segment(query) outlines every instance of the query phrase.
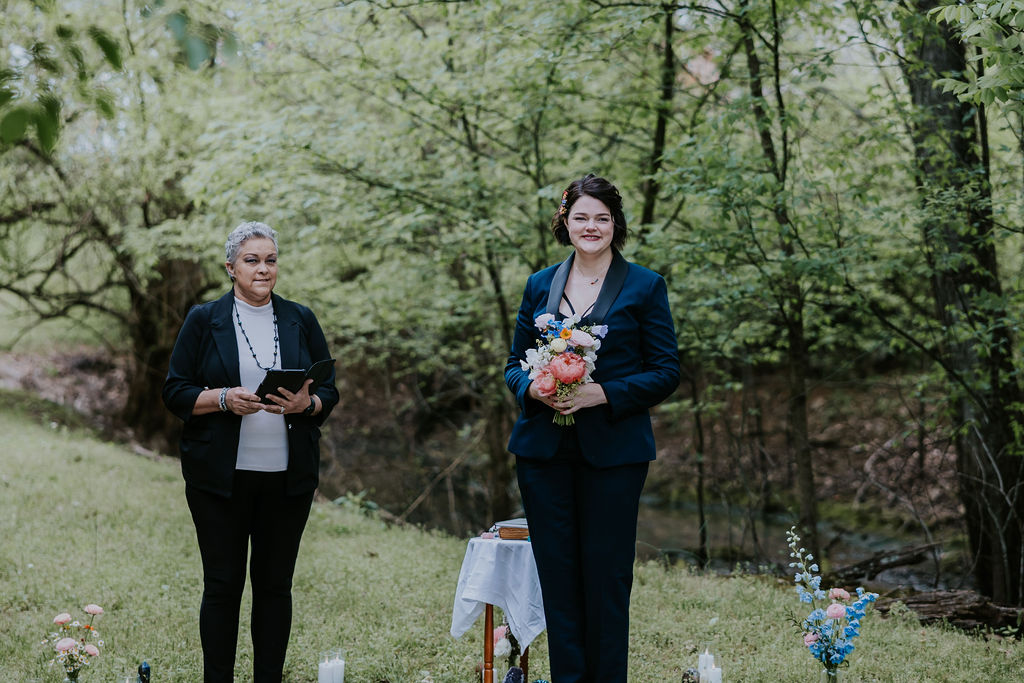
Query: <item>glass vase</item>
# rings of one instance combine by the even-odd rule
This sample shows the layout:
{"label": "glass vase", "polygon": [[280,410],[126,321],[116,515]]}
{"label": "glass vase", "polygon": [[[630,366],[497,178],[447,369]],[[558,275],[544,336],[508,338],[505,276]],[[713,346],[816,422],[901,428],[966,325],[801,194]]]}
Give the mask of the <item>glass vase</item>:
{"label": "glass vase", "polygon": [[845,679],[842,675],[841,671],[837,669],[835,670],[822,669],[819,676],[819,683],[842,683]]}

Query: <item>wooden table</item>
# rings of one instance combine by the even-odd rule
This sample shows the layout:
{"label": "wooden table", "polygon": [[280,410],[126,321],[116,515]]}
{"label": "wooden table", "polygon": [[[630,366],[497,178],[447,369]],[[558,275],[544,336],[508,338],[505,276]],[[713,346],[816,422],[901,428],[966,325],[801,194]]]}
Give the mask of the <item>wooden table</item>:
{"label": "wooden table", "polygon": [[545,628],[542,598],[530,541],[475,538],[469,541],[460,573],[453,609],[451,634],[457,638],[467,631],[482,613],[484,617],[484,665],[483,680],[488,683],[493,680],[494,669],[493,652],[494,606],[500,607],[504,612],[511,631],[522,648],[520,666],[527,675],[529,645]]}

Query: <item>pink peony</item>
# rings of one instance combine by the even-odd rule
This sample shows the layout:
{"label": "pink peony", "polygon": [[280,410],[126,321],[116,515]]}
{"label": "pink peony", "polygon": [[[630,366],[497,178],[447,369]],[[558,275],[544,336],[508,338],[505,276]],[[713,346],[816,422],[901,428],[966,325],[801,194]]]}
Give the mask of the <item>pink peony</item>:
{"label": "pink peony", "polygon": [[61,613],[54,617],[53,623],[59,625],[63,625],[69,623],[72,619],[71,615],[67,613]]}
{"label": "pink peony", "polygon": [[587,333],[581,330],[573,330],[569,341],[575,346],[586,347],[594,346],[595,341],[594,337]]}
{"label": "pink peony", "polygon": [[87,654],[94,657],[99,655],[100,651],[99,651],[98,647],[91,643],[84,646],[84,650]]}
{"label": "pink peony", "polygon": [[77,645],[77,641],[74,638],[66,637],[61,639],[57,642],[55,646],[57,651],[62,652],[67,652],[75,649]]}
{"label": "pink peony", "polygon": [[496,645],[500,639],[507,638],[508,632],[508,625],[502,625],[494,629],[493,634],[493,641]]}
{"label": "pink peony", "polygon": [[83,608],[85,612],[91,615],[101,615],[104,613],[103,609],[99,606],[95,604],[88,604]]}
{"label": "pink peony", "polygon": [[559,381],[564,384],[571,384],[580,380],[584,377],[586,370],[586,365],[584,360],[579,355],[572,353],[564,353],[554,358],[547,367],[547,370]]}
{"label": "pink peony", "polygon": [[846,613],[846,607],[839,603],[832,603],[827,607],[825,612],[827,617],[831,619],[837,619],[845,617]]}
{"label": "pink peony", "polygon": [[555,316],[549,313],[546,313],[539,316],[535,320],[535,325],[539,330],[544,331],[547,327],[550,321],[554,320]]}
{"label": "pink peony", "polygon": [[835,600],[840,600],[845,601],[850,599],[850,593],[844,589],[840,588],[831,588],[828,594],[828,598]]}
{"label": "pink peony", "polygon": [[533,381],[537,388],[537,393],[541,396],[552,396],[556,391],[557,387],[555,377],[547,370],[543,370]]}
{"label": "pink peony", "polygon": [[819,640],[819,637],[817,633],[806,633],[803,638],[805,646],[809,646]]}
{"label": "pink peony", "polygon": [[480,535],[481,538],[486,539],[493,539],[495,535],[493,532],[482,532]]}

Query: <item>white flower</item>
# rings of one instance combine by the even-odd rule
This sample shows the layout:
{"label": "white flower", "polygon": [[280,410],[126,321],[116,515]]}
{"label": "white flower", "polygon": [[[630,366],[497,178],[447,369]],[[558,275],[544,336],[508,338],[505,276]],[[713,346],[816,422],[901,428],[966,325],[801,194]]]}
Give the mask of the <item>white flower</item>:
{"label": "white flower", "polygon": [[493,653],[495,657],[508,657],[511,653],[511,641],[507,638],[502,638],[495,644]]}

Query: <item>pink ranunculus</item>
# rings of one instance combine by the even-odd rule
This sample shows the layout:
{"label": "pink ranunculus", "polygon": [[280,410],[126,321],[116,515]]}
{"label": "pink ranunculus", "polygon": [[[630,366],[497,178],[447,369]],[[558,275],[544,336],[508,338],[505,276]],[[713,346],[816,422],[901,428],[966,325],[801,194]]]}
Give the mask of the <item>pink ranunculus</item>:
{"label": "pink ranunculus", "polygon": [[95,645],[90,643],[85,645],[84,650],[88,655],[94,657],[100,654],[99,648]]}
{"label": "pink ranunculus", "polygon": [[506,638],[508,634],[508,625],[501,625],[494,629],[493,634],[493,641],[496,645],[501,638]]}
{"label": "pink ranunculus", "polygon": [[63,625],[69,623],[72,619],[71,615],[67,613],[61,613],[54,617],[53,623],[59,625]]}
{"label": "pink ranunculus", "polygon": [[832,603],[827,607],[825,612],[827,617],[831,619],[837,619],[845,617],[846,613],[846,607],[839,603]]}
{"label": "pink ranunculus", "polygon": [[850,599],[850,593],[844,589],[840,588],[831,588],[828,594],[828,597],[833,600],[839,600],[846,601]]}
{"label": "pink ranunculus", "polygon": [[557,386],[555,378],[548,370],[543,370],[533,381],[537,388],[537,393],[541,396],[551,396],[556,392]]}
{"label": "pink ranunculus", "polygon": [[67,652],[76,648],[77,642],[74,638],[66,637],[57,641],[55,645],[57,651],[62,652]]}
{"label": "pink ranunculus", "polygon": [[581,330],[573,330],[569,342],[575,346],[586,347],[594,346],[595,341],[594,337],[587,333]]}
{"label": "pink ranunculus", "polygon": [[481,538],[486,539],[493,539],[495,535],[494,534],[493,532],[482,532],[480,535]]}
{"label": "pink ranunculus", "polygon": [[564,384],[571,384],[578,381],[584,377],[586,370],[586,364],[582,357],[573,353],[564,353],[557,356],[548,364],[547,369],[556,379]]}
{"label": "pink ranunculus", "polygon": [[813,632],[804,634],[803,639],[805,646],[809,646],[819,640],[818,634]]}
{"label": "pink ranunculus", "polygon": [[547,327],[550,321],[554,320],[555,316],[549,313],[546,313],[539,316],[535,320],[535,325],[539,330],[544,331]]}
{"label": "pink ranunculus", "polygon": [[88,604],[83,608],[85,612],[91,615],[101,615],[105,612],[99,605],[93,604]]}

